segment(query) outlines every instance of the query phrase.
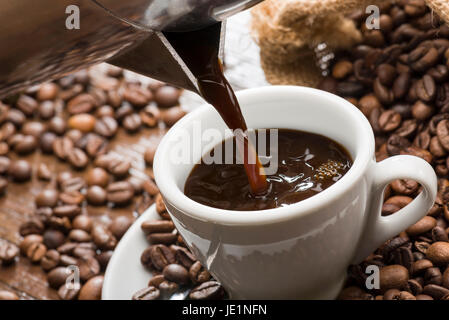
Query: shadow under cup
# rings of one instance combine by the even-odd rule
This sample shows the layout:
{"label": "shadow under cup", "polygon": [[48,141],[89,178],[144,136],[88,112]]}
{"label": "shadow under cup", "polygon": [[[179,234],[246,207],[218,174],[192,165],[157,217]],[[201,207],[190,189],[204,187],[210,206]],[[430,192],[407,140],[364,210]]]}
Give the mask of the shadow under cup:
{"label": "shadow under cup", "polygon": [[[163,139],[157,151],[154,164],[155,178],[174,223],[187,244],[200,261],[225,288],[233,299],[334,299],[344,283],[347,267],[353,261],[365,223],[371,184],[366,170],[374,160],[374,135],[368,122],[361,112],[347,101],[334,95],[313,89],[300,87],[266,87],[239,92],[238,97],[249,129],[272,128],[300,130],[323,135],[339,143],[347,149],[353,160],[352,168],[336,183],[317,195],[290,206],[260,211],[230,211],[207,207],[187,198],[183,193],[185,182],[193,168],[201,159],[202,155],[223,141],[223,136],[210,139],[201,139],[201,134],[211,128],[224,132],[226,127],[217,112],[210,106],[204,106],[189,114],[176,124]],[[181,145],[191,151],[189,161],[181,161],[179,150]]]}

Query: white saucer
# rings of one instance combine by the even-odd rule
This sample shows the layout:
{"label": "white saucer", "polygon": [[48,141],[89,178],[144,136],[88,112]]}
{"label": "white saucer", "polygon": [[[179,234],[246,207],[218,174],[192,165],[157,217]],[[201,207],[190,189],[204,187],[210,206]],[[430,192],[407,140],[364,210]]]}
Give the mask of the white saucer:
{"label": "white saucer", "polygon": [[143,267],[140,261],[140,257],[142,253],[149,245],[141,228],[142,222],[146,220],[159,220],[160,218],[156,210],[155,205],[152,205],[136,220],[119,242],[110,261],[106,270],[102,292],[102,300],[131,300],[134,293],[141,289],[146,287],[152,275],[152,273]]}

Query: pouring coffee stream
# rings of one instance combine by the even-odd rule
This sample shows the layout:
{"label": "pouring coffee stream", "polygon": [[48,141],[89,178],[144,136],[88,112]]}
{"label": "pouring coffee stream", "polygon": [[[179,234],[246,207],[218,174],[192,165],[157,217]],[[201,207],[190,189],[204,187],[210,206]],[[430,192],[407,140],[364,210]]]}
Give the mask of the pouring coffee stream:
{"label": "pouring coffee stream", "polygon": [[240,107],[239,103],[231,86],[224,75],[223,71],[223,67],[219,57],[219,45],[221,29],[220,23],[214,25],[200,30],[183,33],[170,33],[164,34],[167,38],[197,79],[199,90],[203,98],[215,108],[226,124],[234,133],[237,137],[239,141],[243,141],[243,146],[237,142],[238,151],[242,157],[245,170],[250,186],[253,195],[262,195],[268,190],[268,184],[263,167],[257,154],[256,149],[246,135],[248,128]]}

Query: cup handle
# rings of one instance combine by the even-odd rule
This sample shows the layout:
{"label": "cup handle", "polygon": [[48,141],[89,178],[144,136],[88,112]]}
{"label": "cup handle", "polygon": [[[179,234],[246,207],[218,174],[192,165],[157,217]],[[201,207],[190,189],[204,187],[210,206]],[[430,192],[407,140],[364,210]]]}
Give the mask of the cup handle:
{"label": "cup handle", "polygon": [[[372,183],[372,200],[369,209],[364,232],[360,240],[357,254],[355,256],[354,263],[358,263],[364,259],[377,248],[386,241],[395,236],[424,217],[433,205],[437,194],[437,177],[431,165],[423,159],[414,156],[402,155],[389,158],[379,163],[374,163],[371,169]],[[416,181],[422,185],[423,191],[410,204],[389,216],[381,216],[381,209],[383,202],[383,194],[385,189],[388,184],[397,179],[410,179]]]}

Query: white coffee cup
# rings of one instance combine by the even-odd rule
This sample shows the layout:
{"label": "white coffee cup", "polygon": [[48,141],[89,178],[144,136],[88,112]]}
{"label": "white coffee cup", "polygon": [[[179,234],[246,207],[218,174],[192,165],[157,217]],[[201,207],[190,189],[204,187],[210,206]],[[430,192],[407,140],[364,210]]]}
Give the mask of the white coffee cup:
{"label": "white coffee cup", "polygon": [[[154,163],[155,177],[170,216],[188,246],[201,262],[224,287],[233,299],[335,299],[345,280],[347,268],[350,264],[360,262],[380,245],[424,217],[433,204],[437,193],[437,179],[433,169],[425,160],[411,156],[395,156],[376,164],[374,136],[368,121],[358,109],[346,100],[326,92],[310,88],[286,86],[272,86],[242,91],[237,93],[248,128],[282,128],[302,130],[327,136],[345,146],[354,160],[352,168],[336,183],[319,194],[293,205],[262,211],[230,211],[207,207],[188,198],[183,193],[185,181],[196,163],[200,161],[201,152],[194,153],[191,163],[180,163],[172,160],[173,150],[179,146],[179,136],[194,136],[200,122],[202,131],[213,127],[223,131],[227,128],[217,112],[208,104],[183,117],[165,136],[158,148]],[[423,191],[414,201],[391,216],[384,217],[380,214],[384,189],[391,181],[403,178],[413,179],[422,185]],[[212,142],[200,141],[202,147],[216,145],[222,141],[218,140]],[[192,149],[195,140],[188,143]]]}

